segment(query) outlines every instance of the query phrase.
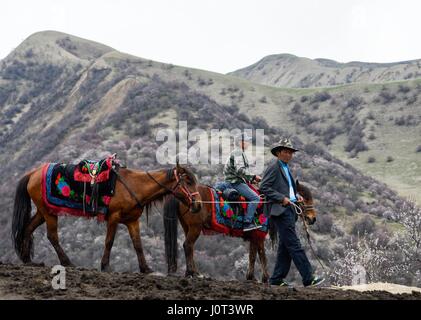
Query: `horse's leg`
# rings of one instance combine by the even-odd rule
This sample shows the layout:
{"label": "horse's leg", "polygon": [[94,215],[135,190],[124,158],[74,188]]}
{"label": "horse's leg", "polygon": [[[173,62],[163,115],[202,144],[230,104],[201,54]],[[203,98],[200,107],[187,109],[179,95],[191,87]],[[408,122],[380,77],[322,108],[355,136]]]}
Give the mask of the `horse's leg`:
{"label": "horse's leg", "polygon": [[[183,217],[179,216],[179,220],[181,227],[182,225],[183,232],[184,230],[185,239],[187,239],[187,236],[189,228],[185,221]],[[183,243],[183,248],[185,253],[186,261],[186,274],[187,272],[187,255],[186,250],[184,245]]]}
{"label": "horse's leg", "polygon": [[133,243],[134,248],[136,252],[138,260],[140,272],[143,273],[150,273],[154,271],[148,267],[143,251],[140,234],[139,220],[137,220],[126,223],[129,233]]}
{"label": "horse's leg", "polygon": [[194,244],[199,236],[201,231],[201,227],[195,226],[190,226],[188,229],[188,233],[187,233],[185,242],[183,243],[183,247],[185,252],[186,260],[186,271],[185,275],[188,276],[193,276],[198,274],[194,260],[193,254],[194,248]]}
{"label": "horse's leg", "polygon": [[109,263],[111,250],[113,245],[114,240],[117,229],[118,224],[120,221],[120,212],[114,212],[109,215],[109,216],[107,224],[107,231],[103,256],[101,262],[101,271],[105,271],[106,272],[110,271]]}
{"label": "horse's leg", "polygon": [[68,257],[65,253],[61,246],[60,247],[57,229],[57,216],[50,214],[45,214],[44,217],[45,220],[47,225],[47,237],[50,242],[54,248],[58,256],[61,265],[64,266],[73,266],[73,265]]}
{"label": "horse's leg", "polygon": [[263,239],[258,239],[256,244],[260,262],[261,266],[262,274],[262,283],[267,283],[269,278],[269,274],[267,270],[267,261],[264,244],[265,244],[265,240]]}
{"label": "horse's leg", "polygon": [[23,244],[22,257],[22,261],[26,264],[30,264],[31,262],[32,264],[31,259],[32,235],[35,230],[42,224],[46,221],[45,220],[43,216],[39,210],[38,209],[36,213],[31,219],[31,220],[25,230]]}
{"label": "horse's leg", "polygon": [[254,270],[256,258],[257,250],[257,246],[256,241],[253,237],[250,239],[249,252],[249,264],[247,273],[246,278],[248,280],[256,281],[256,279],[254,275]]}

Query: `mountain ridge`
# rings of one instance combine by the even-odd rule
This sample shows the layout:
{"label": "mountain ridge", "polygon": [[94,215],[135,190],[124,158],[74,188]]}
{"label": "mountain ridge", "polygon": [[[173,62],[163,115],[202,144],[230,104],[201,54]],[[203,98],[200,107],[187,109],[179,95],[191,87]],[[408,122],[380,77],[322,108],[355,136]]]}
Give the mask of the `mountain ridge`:
{"label": "mountain ridge", "polygon": [[407,80],[421,77],[421,59],[384,63],[353,61],[345,63],[338,62],[334,60],[323,58],[309,59],[311,58],[300,57],[290,54],[274,54],[265,57],[251,65],[229,73],[228,74],[244,78],[254,82],[279,87],[310,88],[313,87],[327,87],[355,83],[361,83],[365,84],[374,83],[383,83],[391,81]]}

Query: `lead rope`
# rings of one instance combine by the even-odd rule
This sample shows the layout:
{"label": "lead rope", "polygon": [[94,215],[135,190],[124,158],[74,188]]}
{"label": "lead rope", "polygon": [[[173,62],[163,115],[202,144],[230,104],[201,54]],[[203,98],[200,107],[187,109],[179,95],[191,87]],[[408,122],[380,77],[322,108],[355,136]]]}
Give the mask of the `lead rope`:
{"label": "lead rope", "polygon": [[311,250],[314,256],[318,262],[321,266],[324,271],[326,271],[326,269],[317,255],[312,245],[312,243],[310,235],[308,231],[308,226],[305,220],[305,218],[303,214],[303,210],[299,206],[292,202],[290,203],[292,204],[296,214],[301,217],[301,219],[303,222],[303,227],[306,234],[307,240]]}

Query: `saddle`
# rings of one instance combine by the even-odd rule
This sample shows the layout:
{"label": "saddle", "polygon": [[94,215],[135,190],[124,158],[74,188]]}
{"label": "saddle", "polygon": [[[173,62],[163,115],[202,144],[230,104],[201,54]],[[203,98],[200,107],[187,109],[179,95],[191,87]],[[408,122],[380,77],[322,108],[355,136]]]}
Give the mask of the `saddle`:
{"label": "saddle", "polygon": [[108,180],[112,166],[113,161],[115,160],[116,154],[114,154],[106,158],[96,161],[84,159],[80,163],[76,165],[74,172],[74,180],[80,182],[90,182],[92,185],[99,182],[103,182]]}
{"label": "saddle", "polygon": [[[104,196],[109,197],[113,195],[117,175],[112,173],[112,169],[118,171],[120,165],[116,158],[116,153],[106,158],[98,161],[88,160],[83,160],[76,164],[59,164],[54,172],[57,172],[55,181],[57,188],[60,188],[60,178],[63,182],[63,186],[67,185],[69,189],[76,196],[72,199],[82,204],[83,213],[88,213],[92,215],[98,215],[98,206],[106,204],[103,200]],[[59,192],[58,196],[63,195],[63,192]],[[58,175],[60,170],[63,175]]]}
{"label": "saddle", "polygon": [[232,188],[227,188],[222,191],[223,192],[218,192],[218,193],[224,200],[228,202],[229,206],[233,209],[234,213],[238,215],[244,215],[244,210],[242,210],[241,201],[245,201],[245,198],[241,196],[237,190]]}
{"label": "saddle", "polygon": [[[229,207],[233,212],[235,216],[245,216],[247,209],[247,200],[242,196],[239,193],[236,189],[230,188],[223,182],[217,182],[214,187],[218,196],[218,198],[222,198],[226,204],[225,208]],[[264,203],[260,202],[257,208],[258,215],[263,209],[263,204]],[[251,189],[260,195],[260,190],[256,189],[252,184],[248,184]]]}

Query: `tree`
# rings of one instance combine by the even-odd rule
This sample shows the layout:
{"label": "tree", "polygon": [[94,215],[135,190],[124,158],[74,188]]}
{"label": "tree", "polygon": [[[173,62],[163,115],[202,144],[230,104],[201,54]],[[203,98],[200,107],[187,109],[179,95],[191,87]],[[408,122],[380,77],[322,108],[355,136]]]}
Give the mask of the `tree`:
{"label": "tree", "polygon": [[407,270],[415,277],[420,277],[421,263],[421,208],[417,207],[413,199],[408,200],[403,202],[392,218],[397,222],[402,224],[405,230],[404,235],[398,242],[400,249],[403,254],[403,262]]}
{"label": "tree", "polygon": [[259,100],[259,102],[263,103],[267,103],[267,100],[266,96],[262,96]]}
{"label": "tree", "polygon": [[310,104],[312,104],[318,102],[323,102],[328,100],[332,97],[331,96],[328,92],[324,91],[322,92],[315,93],[310,102]]}
{"label": "tree", "polygon": [[375,222],[367,215],[358,221],[353,225],[351,233],[356,236],[360,235],[373,233],[376,227]]}
{"label": "tree", "polygon": [[403,271],[402,266],[394,264],[395,262],[392,258],[392,253],[387,246],[381,245],[376,237],[372,237],[367,234],[360,237],[352,238],[344,245],[343,257],[339,254],[335,254],[332,260],[333,262],[327,276],[334,285],[349,285],[364,284],[372,282],[387,281],[393,279],[396,275]]}
{"label": "tree", "polygon": [[332,260],[331,268],[328,275],[332,283],[338,285],[349,285],[362,284],[371,282],[386,281],[418,286],[421,284],[421,254],[420,250],[421,242],[421,209],[411,200],[403,201],[392,215],[394,221],[401,224],[404,230],[400,232],[398,236],[392,239],[381,239],[382,235],[377,232],[367,231],[355,237],[351,237],[344,245],[344,250],[336,252]]}
{"label": "tree", "polygon": [[374,163],[376,161],[375,157],[371,156],[370,156],[367,161],[369,163]]}

